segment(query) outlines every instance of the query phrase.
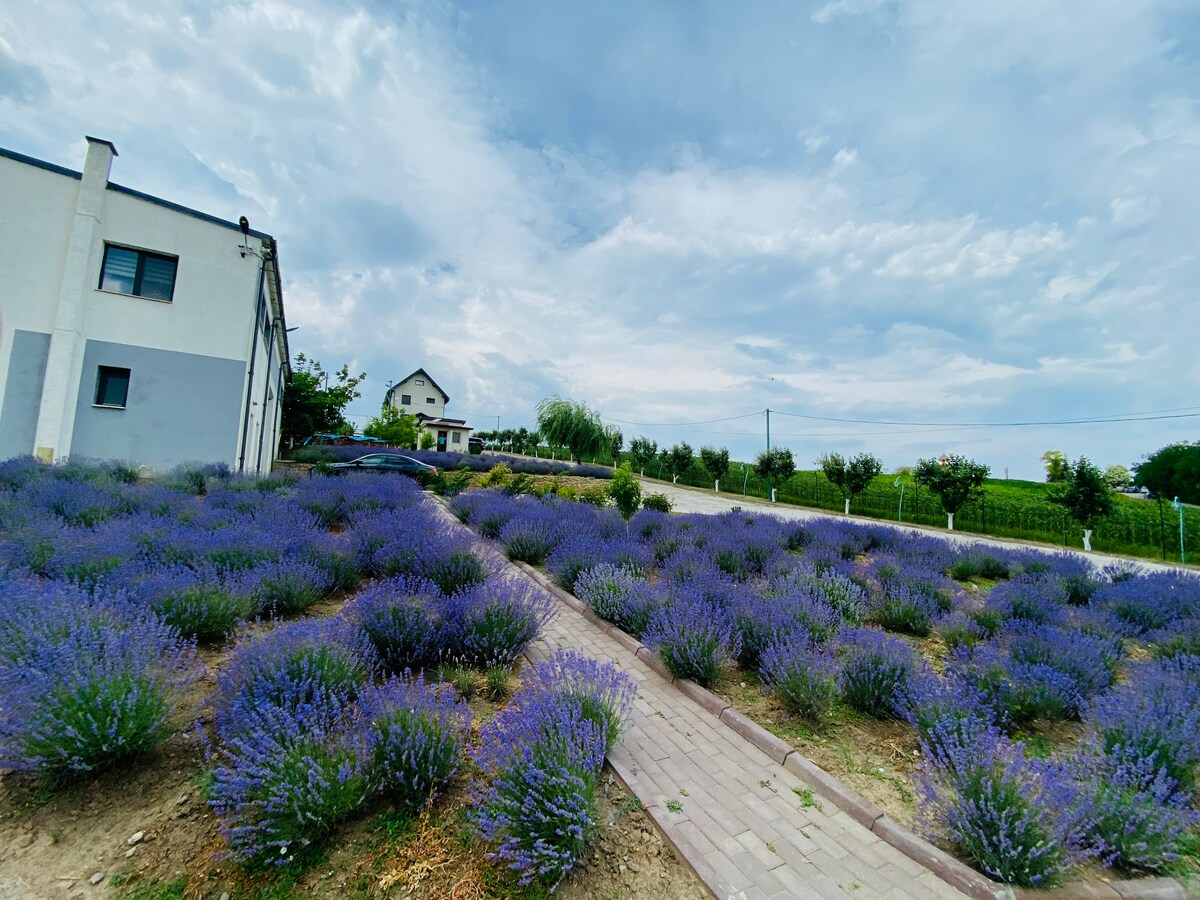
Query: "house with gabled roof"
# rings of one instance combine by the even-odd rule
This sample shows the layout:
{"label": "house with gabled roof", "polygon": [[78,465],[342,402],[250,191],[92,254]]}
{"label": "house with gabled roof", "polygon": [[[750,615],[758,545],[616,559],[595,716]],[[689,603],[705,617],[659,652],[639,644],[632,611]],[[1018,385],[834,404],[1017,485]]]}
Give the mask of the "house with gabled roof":
{"label": "house with gabled roof", "polygon": [[418,436],[427,432],[434,438],[436,450],[468,452],[470,432],[474,429],[466,426],[465,420],[445,417],[445,409],[450,400],[449,396],[423,368],[418,368],[415,372],[388,388],[384,401],[384,406],[390,406],[401,412],[415,416],[417,420]]}

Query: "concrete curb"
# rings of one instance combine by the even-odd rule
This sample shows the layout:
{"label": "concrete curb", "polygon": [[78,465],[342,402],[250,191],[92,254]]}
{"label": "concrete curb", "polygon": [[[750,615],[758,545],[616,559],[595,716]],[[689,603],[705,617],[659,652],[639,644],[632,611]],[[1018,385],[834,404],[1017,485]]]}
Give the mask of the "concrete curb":
{"label": "concrete curb", "polygon": [[[982,900],[1119,900],[1185,900],[1190,896],[1182,883],[1172,877],[1066,885],[1061,888],[1029,891],[996,882],[891,819],[883,810],[837,780],[788,744],[735,709],[728,702],[690,680],[674,678],[654,653],[616,626],[608,625],[606,633],[670,682],[685,695],[716,716],[718,720],[799,777],[817,793],[894,848],[968,896]],[[543,573],[524,563],[514,565],[577,612],[580,601],[547,578]],[[675,851],[705,881],[696,864],[705,869],[704,860],[693,861],[686,850],[667,838]],[[647,808],[662,832],[666,830],[657,818],[663,811]],[[629,774],[613,766],[623,780]]]}

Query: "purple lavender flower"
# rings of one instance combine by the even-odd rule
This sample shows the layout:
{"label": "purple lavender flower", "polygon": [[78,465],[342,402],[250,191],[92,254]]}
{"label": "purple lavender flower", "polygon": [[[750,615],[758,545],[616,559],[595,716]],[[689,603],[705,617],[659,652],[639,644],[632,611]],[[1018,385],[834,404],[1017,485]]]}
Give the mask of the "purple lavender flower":
{"label": "purple lavender flower", "polygon": [[613,664],[600,662],[575,651],[559,649],[550,659],[534,664],[516,701],[519,706],[538,693],[552,693],[564,696],[578,703],[584,716],[600,724],[605,736],[605,750],[611,750],[619,736],[624,721],[636,693],[637,686],[630,676]]}
{"label": "purple lavender flower", "polygon": [[906,642],[870,628],[844,630],[838,639],[838,652],[841,662],[840,684],[844,700],[851,706],[863,713],[877,718],[888,718],[897,714],[897,698],[903,695],[909,681],[918,669],[918,656]]}
{"label": "purple lavender flower", "polygon": [[369,689],[360,700],[360,714],[368,731],[367,756],[370,761],[370,781],[377,789],[389,794],[404,811],[415,812],[433,799],[458,768],[473,715],[466,703],[456,699],[453,691],[426,684],[421,678],[392,678],[381,687]]}
{"label": "purple lavender flower", "polygon": [[643,636],[646,646],[656,652],[668,670],[678,677],[688,678],[703,686],[712,685],[727,662],[736,657],[740,648],[739,639],[733,628],[732,616],[725,608],[692,594],[676,595],[652,616]]}
{"label": "purple lavender flower", "polygon": [[153,748],[171,733],[170,721],[182,703],[187,690],[203,672],[192,643],[180,639],[178,632],[150,613],[118,598],[94,597],[75,589],[21,578],[0,580],[0,697],[0,767],[52,777],[99,770],[129,756]]}
{"label": "purple lavender flower", "polygon": [[773,692],[788,710],[805,719],[819,723],[826,719],[838,697],[837,660],[832,654],[814,642],[802,628],[782,635],[768,644],[762,653],[759,671],[764,688]]}
{"label": "purple lavender flower", "polygon": [[630,634],[641,637],[654,614],[662,603],[661,595],[643,579],[635,576],[623,567],[605,563],[597,566],[577,578],[575,593],[598,616],[610,622]]}
{"label": "purple lavender flower", "polygon": [[933,836],[946,836],[971,863],[996,880],[1025,886],[1046,885],[1085,855],[1084,844],[1090,821],[1075,784],[1059,766],[1026,758],[1022,745],[1007,741],[998,730],[974,718],[948,718],[935,725],[923,745],[924,757],[917,779],[919,817]]}
{"label": "purple lavender flower", "polygon": [[595,827],[594,793],[605,750],[605,727],[586,715],[576,699],[554,692],[533,691],[524,702],[507,707],[483,730],[480,747],[472,754],[475,761],[491,779],[473,789],[470,817],[479,836],[496,848],[489,855],[517,873],[520,885],[536,880],[553,889],[582,856]]}
{"label": "purple lavender flower", "polygon": [[1180,858],[1187,844],[1189,830],[1200,822],[1200,813],[1191,807],[1190,799],[1152,753],[1149,758],[1136,751],[1130,752],[1115,746],[1110,753],[1084,752],[1073,761],[1076,779],[1084,786],[1091,805],[1090,845],[1104,865],[1152,873],[1161,871]]}
{"label": "purple lavender flower", "polygon": [[438,663],[448,649],[448,628],[443,609],[446,599],[434,583],[416,579],[399,578],[372,583],[360,591],[344,608],[343,615],[356,630],[365,658],[372,658],[384,673],[399,674],[408,669],[415,671]]}
{"label": "purple lavender flower", "polygon": [[1128,758],[1152,759],[1185,791],[1194,791],[1196,786],[1195,769],[1200,760],[1200,666],[1200,657],[1183,656],[1153,661],[1130,667],[1126,681],[1095,699],[1087,710],[1085,722],[1095,730],[1105,751],[1110,753],[1120,746]]}
{"label": "purple lavender flower", "polygon": [[353,714],[345,697],[321,684],[286,677],[277,679],[278,692],[269,703],[246,692],[235,697],[229,711],[238,729],[225,731],[208,791],[209,803],[218,818],[232,858],[249,865],[286,865],[362,804],[372,791],[366,741],[354,724]]}
{"label": "purple lavender flower", "polygon": [[443,604],[444,616],[447,621],[451,654],[464,664],[479,667],[510,666],[556,612],[554,602],[548,593],[531,587],[521,579],[496,576],[483,583],[449,596]]}

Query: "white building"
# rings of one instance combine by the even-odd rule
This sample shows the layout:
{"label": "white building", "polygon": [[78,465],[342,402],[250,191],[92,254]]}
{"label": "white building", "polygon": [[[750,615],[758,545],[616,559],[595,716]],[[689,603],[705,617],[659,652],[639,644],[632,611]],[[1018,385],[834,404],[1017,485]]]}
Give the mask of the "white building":
{"label": "white building", "polygon": [[426,432],[434,438],[436,450],[443,451],[468,452],[471,428],[467,427],[464,420],[445,418],[445,408],[450,398],[423,369],[419,368],[403,380],[391,386],[385,395],[384,406],[390,405],[401,412],[416,416],[418,435]]}
{"label": "white building", "polygon": [[271,236],[108,181],[116,149],[107,141],[90,137],[82,173],[0,148],[0,426],[0,459],[31,454],[49,461],[75,457],[117,459],[162,470],[185,461],[224,462],[239,472],[269,472],[278,438],[281,393],[290,369],[276,243]]}

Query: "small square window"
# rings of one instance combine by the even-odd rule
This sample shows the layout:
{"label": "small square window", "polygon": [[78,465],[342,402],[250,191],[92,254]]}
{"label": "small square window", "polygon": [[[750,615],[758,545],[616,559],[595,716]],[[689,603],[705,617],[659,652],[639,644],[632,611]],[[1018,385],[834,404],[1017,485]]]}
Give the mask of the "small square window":
{"label": "small square window", "polygon": [[436,400],[432,397],[428,397],[426,401],[428,405],[429,404],[436,404]]}
{"label": "small square window", "polygon": [[424,386],[426,382],[422,379],[415,379],[413,384],[420,386]]}
{"label": "small square window", "polygon": [[131,369],[105,366],[98,366],[98,372],[94,405],[100,406],[122,408],[126,407]]}
{"label": "small square window", "polygon": [[461,443],[461,433],[457,432],[452,432],[452,443],[456,444]]}
{"label": "small square window", "polygon": [[106,245],[99,286],[103,290],[169,302],[172,301],[178,258],[149,252],[110,245]]}
{"label": "small square window", "polygon": [[400,400],[402,406],[406,406],[411,405],[412,402],[411,395],[407,394],[402,394]]}

